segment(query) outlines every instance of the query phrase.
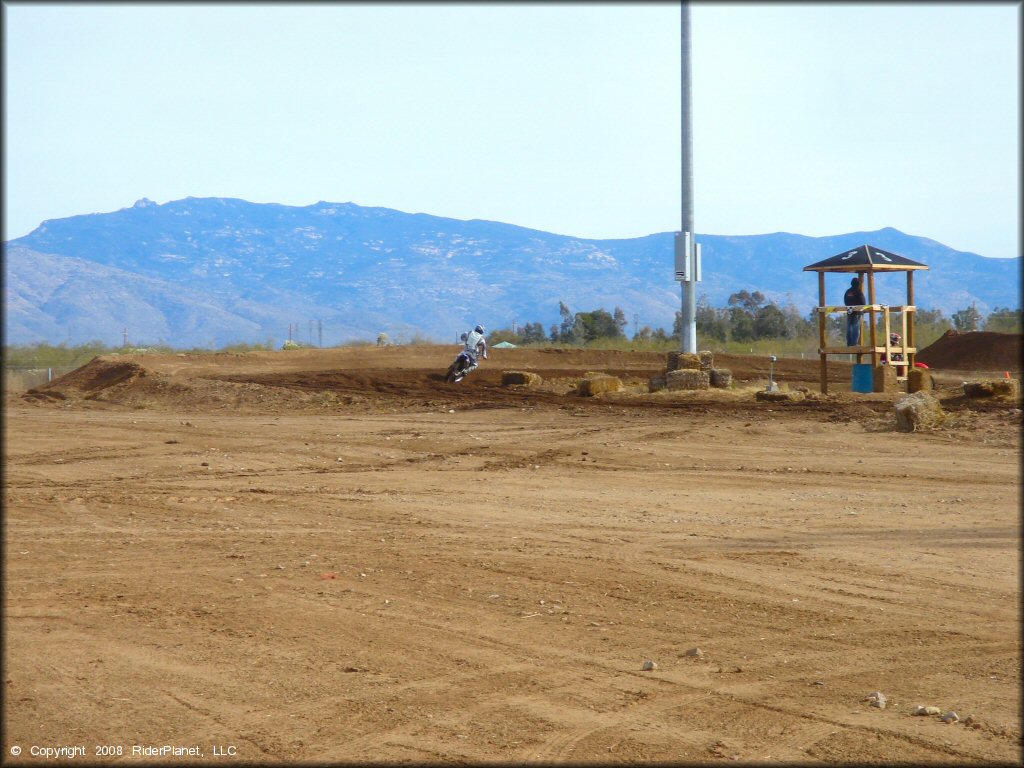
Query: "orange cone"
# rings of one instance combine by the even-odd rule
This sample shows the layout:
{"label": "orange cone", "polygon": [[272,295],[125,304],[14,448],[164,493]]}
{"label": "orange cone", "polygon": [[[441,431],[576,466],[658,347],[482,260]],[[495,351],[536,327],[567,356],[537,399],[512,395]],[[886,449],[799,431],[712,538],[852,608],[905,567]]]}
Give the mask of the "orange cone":
{"label": "orange cone", "polygon": [[1004,371],[1004,375],[1005,379],[1011,379],[1009,371]]}

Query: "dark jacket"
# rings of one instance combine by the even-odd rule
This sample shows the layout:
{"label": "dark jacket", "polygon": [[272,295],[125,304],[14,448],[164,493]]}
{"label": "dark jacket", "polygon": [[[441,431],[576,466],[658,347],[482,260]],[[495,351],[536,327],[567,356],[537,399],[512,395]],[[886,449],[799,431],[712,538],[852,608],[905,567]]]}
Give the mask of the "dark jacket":
{"label": "dark jacket", "polygon": [[[844,293],[844,304],[847,306],[861,306],[867,304],[863,291],[858,287],[852,286]],[[860,315],[859,311],[852,314]]]}

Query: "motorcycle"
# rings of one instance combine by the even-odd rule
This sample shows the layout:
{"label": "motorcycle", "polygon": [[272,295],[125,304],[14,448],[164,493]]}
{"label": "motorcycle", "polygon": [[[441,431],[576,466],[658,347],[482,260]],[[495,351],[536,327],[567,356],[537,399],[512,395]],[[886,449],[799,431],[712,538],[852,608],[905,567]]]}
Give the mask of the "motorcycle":
{"label": "motorcycle", "polygon": [[464,350],[456,358],[454,362],[450,365],[446,374],[446,383],[455,383],[461,381],[468,373],[470,368],[475,364],[471,357],[470,353]]}

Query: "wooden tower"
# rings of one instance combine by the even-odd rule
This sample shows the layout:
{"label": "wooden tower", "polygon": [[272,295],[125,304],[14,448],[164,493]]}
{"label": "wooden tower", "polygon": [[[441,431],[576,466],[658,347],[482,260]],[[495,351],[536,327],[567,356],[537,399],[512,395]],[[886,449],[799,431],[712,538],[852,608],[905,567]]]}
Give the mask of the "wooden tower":
{"label": "wooden tower", "polygon": [[[914,292],[913,275],[915,271],[929,269],[926,265],[870,245],[863,245],[803,268],[818,273],[819,303],[817,309],[819,320],[820,383],[822,393],[827,393],[827,360],[829,355],[844,354],[856,354],[860,363],[864,354],[870,354],[872,369],[878,369],[883,360],[892,361],[894,354],[901,354],[904,365],[900,366],[906,375],[913,368],[917,350],[914,343]],[[832,272],[856,274],[864,291],[867,276],[866,294],[867,304],[854,308],[867,314],[867,339],[862,315],[860,346],[828,346],[826,335],[827,318],[830,313],[845,313],[850,309],[846,306],[827,305],[826,299],[825,274]],[[906,303],[902,306],[879,305],[876,299],[875,273],[906,272]],[[889,343],[894,314],[900,315],[901,343],[898,347]],[[898,378],[902,381],[906,379],[905,375]]]}

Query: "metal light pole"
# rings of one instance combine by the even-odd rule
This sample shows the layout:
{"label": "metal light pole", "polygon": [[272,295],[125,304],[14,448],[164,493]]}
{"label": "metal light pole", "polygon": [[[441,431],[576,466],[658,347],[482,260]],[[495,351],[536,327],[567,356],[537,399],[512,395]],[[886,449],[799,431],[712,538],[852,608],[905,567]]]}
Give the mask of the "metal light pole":
{"label": "metal light pole", "polygon": [[692,117],[691,113],[690,22],[689,3],[684,0],[681,4],[681,172],[682,185],[681,230],[676,236],[676,279],[682,283],[681,347],[684,353],[697,353],[696,326],[696,282],[700,281],[700,247],[695,241],[693,222]]}

